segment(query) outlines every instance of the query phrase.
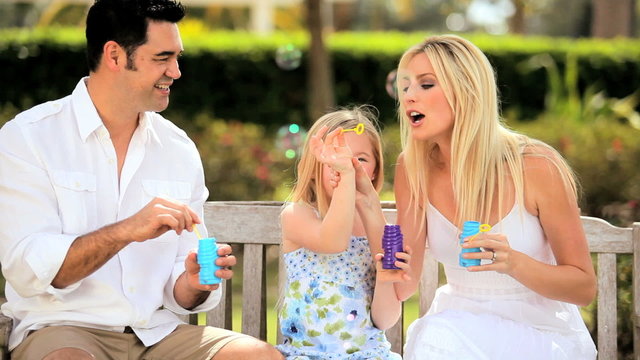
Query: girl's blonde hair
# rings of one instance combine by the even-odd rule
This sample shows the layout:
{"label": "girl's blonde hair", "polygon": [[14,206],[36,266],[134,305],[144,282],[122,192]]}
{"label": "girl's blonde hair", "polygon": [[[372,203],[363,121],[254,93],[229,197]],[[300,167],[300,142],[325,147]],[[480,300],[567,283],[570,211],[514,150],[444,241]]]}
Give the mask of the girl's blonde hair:
{"label": "girl's blonde hair", "polygon": [[329,199],[322,185],[323,166],[315,157],[310,149],[309,140],[322,126],[327,126],[328,130],[325,135],[339,127],[346,129],[354,128],[361,122],[364,126],[364,133],[360,136],[367,136],[371,143],[376,165],[372,182],[376,191],[380,191],[384,182],[382,148],[375,108],[371,106],[363,105],[350,108],[344,108],[325,114],[316,121],[308,132],[297,168],[297,180],[290,197],[291,202],[303,201],[317,209],[322,217],[326,214],[329,206]]}
{"label": "girl's blonde hair", "polygon": [[[454,116],[454,123],[451,144],[451,173],[454,195],[457,207],[455,222],[459,226],[466,220],[475,220],[487,223],[492,210],[494,196],[498,196],[498,213],[502,214],[501,207],[509,176],[514,183],[516,200],[523,207],[524,199],[523,156],[540,156],[550,159],[561,174],[565,186],[576,196],[576,182],[572,171],[559,154],[550,146],[505,128],[499,113],[498,94],[493,68],[482,51],[469,41],[454,35],[430,36],[406,51],[400,59],[398,73],[402,71],[413,57],[419,54],[425,54],[429,60]],[[412,138],[405,107],[400,93],[398,106],[403,150],[412,202],[420,202],[416,208],[425,206],[428,202],[427,191],[427,179],[428,161],[438,149],[436,143],[416,140]]]}

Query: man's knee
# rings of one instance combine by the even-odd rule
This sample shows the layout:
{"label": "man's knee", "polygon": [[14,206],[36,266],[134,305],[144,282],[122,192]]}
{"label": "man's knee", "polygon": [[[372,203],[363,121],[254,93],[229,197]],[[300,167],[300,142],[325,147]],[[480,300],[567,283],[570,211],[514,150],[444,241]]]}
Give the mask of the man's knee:
{"label": "man's knee", "polygon": [[76,348],[72,348],[66,347],[68,348],[62,348],[54,351],[46,355],[42,360],[96,360],[93,355],[83,350]]}
{"label": "man's knee", "polygon": [[280,360],[284,359],[280,352],[271,345],[267,343],[257,339],[249,337],[243,337],[234,340],[225,345],[214,357],[214,360],[224,360],[228,359],[241,360],[247,359],[256,360]]}

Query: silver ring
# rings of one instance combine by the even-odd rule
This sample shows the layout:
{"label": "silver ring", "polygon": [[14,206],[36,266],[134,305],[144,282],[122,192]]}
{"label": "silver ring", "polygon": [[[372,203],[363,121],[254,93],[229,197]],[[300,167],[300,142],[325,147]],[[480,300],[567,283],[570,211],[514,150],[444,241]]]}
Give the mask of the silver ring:
{"label": "silver ring", "polygon": [[496,257],[496,252],[494,251],[492,251],[492,256],[491,261],[494,262],[496,261],[497,255]]}

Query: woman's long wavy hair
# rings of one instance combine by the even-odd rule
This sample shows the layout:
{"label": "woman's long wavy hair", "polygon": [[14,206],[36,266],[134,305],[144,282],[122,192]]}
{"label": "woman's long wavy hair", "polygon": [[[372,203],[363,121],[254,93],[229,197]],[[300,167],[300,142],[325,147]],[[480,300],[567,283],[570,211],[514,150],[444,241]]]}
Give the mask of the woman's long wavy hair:
{"label": "woman's long wavy hair", "polygon": [[297,167],[297,179],[290,197],[290,201],[295,202],[301,201],[308,204],[317,209],[323,218],[329,207],[330,200],[322,185],[323,167],[310,150],[309,140],[322,126],[327,126],[328,130],[324,136],[340,126],[344,129],[354,128],[361,122],[364,126],[364,131],[362,135],[368,137],[373,148],[373,154],[376,162],[376,166],[372,182],[376,191],[380,191],[384,182],[382,147],[375,109],[370,106],[363,105],[350,108],[340,109],[326,114],[319,118],[313,125],[309,131]]}
{"label": "woman's long wavy hair", "polygon": [[[503,214],[501,207],[509,179],[514,183],[516,200],[520,206],[524,206],[523,156],[542,156],[551,160],[562,176],[564,184],[573,194],[577,194],[576,183],[573,173],[561,156],[551,147],[541,142],[507,129],[503,123],[499,113],[498,93],[493,68],[482,51],[469,41],[455,35],[431,36],[406,51],[400,59],[398,73],[403,71],[413,57],[419,54],[425,54],[433,66],[435,74],[453,113],[454,121],[451,148],[451,178],[456,205],[455,223],[460,228],[464,220],[475,220],[488,223],[494,197],[498,197],[498,213]],[[414,208],[424,210],[428,202],[427,187],[429,161],[438,149],[436,143],[413,139],[401,93],[398,107],[404,157],[412,201],[417,203]]]}

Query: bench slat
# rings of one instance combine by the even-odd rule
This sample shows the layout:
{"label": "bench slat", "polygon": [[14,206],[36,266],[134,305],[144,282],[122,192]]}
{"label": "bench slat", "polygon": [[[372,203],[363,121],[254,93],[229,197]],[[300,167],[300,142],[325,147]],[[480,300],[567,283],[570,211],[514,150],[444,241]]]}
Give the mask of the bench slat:
{"label": "bench slat", "polygon": [[219,304],[213,309],[206,313],[206,324],[212,326],[232,330],[232,317],[233,303],[232,305],[233,296],[232,287],[233,279],[223,281],[222,286],[222,297]]}
{"label": "bench slat", "polygon": [[391,345],[391,350],[399,354],[402,354],[402,350],[404,341],[403,336],[403,317],[401,316],[397,323],[392,327],[386,330],[385,333],[386,336]]}
{"label": "bench slat", "polygon": [[582,221],[585,233],[589,244],[589,248],[591,252],[623,253],[633,253],[633,245],[631,241],[632,233],[632,228],[623,228],[614,226],[602,219],[593,217],[582,216]]}
{"label": "bench slat", "polygon": [[635,326],[633,327],[634,337],[634,352],[636,360],[640,360],[640,222],[635,222],[632,227],[633,231],[632,239],[633,245],[632,283],[633,309],[635,316]]}
{"label": "bench slat", "polygon": [[251,204],[232,205],[214,202],[209,202],[205,204],[205,222],[210,236],[216,237],[218,242],[232,244],[232,243],[253,244],[280,244],[281,240],[281,235],[279,219],[279,214],[281,210],[281,206],[249,205]]}
{"label": "bench slat", "polygon": [[435,296],[435,293],[439,284],[439,266],[437,261],[433,257],[427,249],[423,262],[423,270],[420,282],[419,316],[422,317],[428,310]]}
{"label": "bench slat", "polygon": [[598,298],[597,311],[597,315],[598,359],[615,359],[617,356],[617,305],[616,301],[617,295],[616,274],[616,255],[609,253],[602,253],[597,255]]}
{"label": "bench slat", "polygon": [[264,246],[259,244],[247,244],[244,246],[243,267],[242,328],[242,332],[260,339],[266,340],[266,277],[264,272],[265,264],[265,259]]}

